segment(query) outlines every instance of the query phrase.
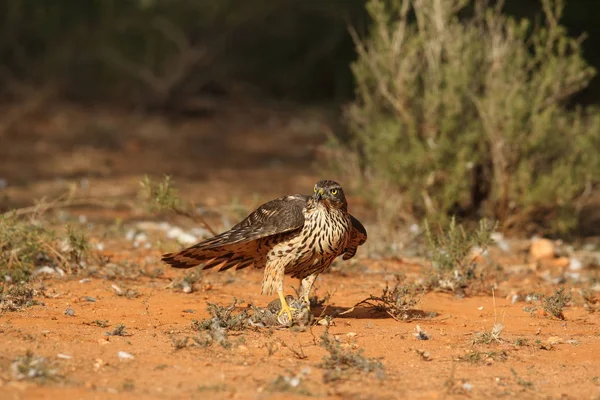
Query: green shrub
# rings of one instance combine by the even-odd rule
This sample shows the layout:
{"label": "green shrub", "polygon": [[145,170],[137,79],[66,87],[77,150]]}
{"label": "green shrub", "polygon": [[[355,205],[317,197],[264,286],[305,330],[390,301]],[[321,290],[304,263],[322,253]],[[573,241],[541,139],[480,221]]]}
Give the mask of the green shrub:
{"label": "green shrub", "polygon": [[373,21],[369,37],[363,41],[354,34],[359,59],[352,66],[356,82],[356,100],[347,108],[345,117],[350,129],[350,141],[334,148],[353,152],[339,166],[349,174],[357,170],[356,161],[360,164],[361,176],[404,192],[403,207],[416,217],[445,217],[452,214],[484,215],[505,221],[505,226],[522,228],[531,222],[548,224],[542,227],[555,232],[564,232],[573,227],[578,209],[600,175],[600,161],[596,154],[600,141],[600,111],[593,109],[567,108],[569,98],[588,85],[595,72],[582,57],[581,39],[569,37],[559,22],[564,2],[557,0],[543,0],[544,24],[540,25],[503,15],[500,8],[488,8],[484,0],[401,0],[393,2],[370,0],[367,7]]}
{"label": "green shrub", "polygon": [[446,229],[440,229],[438,233],[434,235],[426,222],[425,231],[427,241],[428,255],[432,265],[426,285],[429,288],[439,288],[443,290],[448,290],[458,293],[463,293],[473,282],[481,281],[483,271],[478,271],[477,258],[483,255],[493,242],[491,235],[496,226],[490,224],[485,220],[481,220],[477,230],[467,232],[461,225],[457,225],[453,217]]}

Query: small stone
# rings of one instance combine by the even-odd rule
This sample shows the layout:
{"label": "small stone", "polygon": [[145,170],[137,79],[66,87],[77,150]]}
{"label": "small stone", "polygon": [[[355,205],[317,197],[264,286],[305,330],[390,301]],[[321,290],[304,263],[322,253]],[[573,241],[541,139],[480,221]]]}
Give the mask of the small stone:
{"label": "small stone", "polygon": [[63,315],[70,316],[75,316],[75,312],[72,308],[68,308],[66,309],[65,309],[63,313],[65,314]]}
{"label": "small stone", "polygon": [[111,285],[111,286],[113,290],[114,290],[117,295],[121,295],[123,294],[123,290],[121,288],[114,284]]}
{"label": "small stone", "polygon": [[34,273],[39,274],[47,274],[51,275],[57,273],[57,272],[55,269],[48,266],[44,266],[40,268]]}
{"label": "small stone", "polygon": [[580,260],[576,258],[572,258],[569,263],[569,269],[572,271],[578,271],[582,269],[583,268],[583,264]]}
{"label": "small stone", "polygon": [[547,343],[551,345],[555,345],[564,343],[564,340],[561,338],[557,336],[552,336],[547,339]]}
{"label": "small stone", "polygon": [[553,258],[555,254],[555,248],[553,243],[551,240],[543,238],[537,238],[532,241],[529,253],[531,261],[537,261],[539,260]]}
{"label": "small stone", "polygon": [[357,333],[353,332],[348,332],[346,335],[349,337],[353,337],[357,336]]}
{"label": "small stone", "polygon": [[97,371],[104,365],[104,363],[102,359],[96,359],[93,365],[94,370]]}
{"label": "small stone", "polygon": [[119,351],[118,353],[118,357],[120,361],[133,360],[135,357],[131,354],[123,351]]}

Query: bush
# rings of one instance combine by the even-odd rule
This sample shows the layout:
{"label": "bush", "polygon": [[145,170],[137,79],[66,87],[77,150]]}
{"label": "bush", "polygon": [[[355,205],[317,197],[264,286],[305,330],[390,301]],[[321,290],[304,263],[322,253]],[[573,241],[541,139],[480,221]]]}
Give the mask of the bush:
{"label": "bush", "polygon": [[[239,92],[239,82],[253,82],[255,86],[280,95],[294,92],[301,97],[315,98],[313,91],[330,96],[341,94],[352,80],[345,60],[352,52],[352,43],[346,32],[346,18],[359,21],[363,14],[362,0],[352,0],[344,4],[270,0],[243,2],[227,0],[168,1],[156,0],[75,2],[71,0],[60,0],[49,3],[32,0],[0,1],[0,101],[36,95],[41,87],[49,87],[70,100],[151,107],[184,107],[180,103],[200,93]],[[324,71],[328,71],[332,79],[316,80]]]}
{"label": "bush", "polygon": [[339,166],[349,172],[358,169],[347,160],[358,160],[362,176],[404,192],[403,207],[415,217],[446,217],[452,214],[489,217],[505,221],[505,227],[522,228],[533,222],[552,232],[565,232],[574,226],[578,210],[600,175],[600,161],[596,155],[600,140],[600,113],[597,109],[568,108],[569,98],[588,85],[595,72],[582,57],[581,38],[570,38],[559,22],[564,3],[558,0],[542,0],[546,22],[541,25],[503,15],[499,7],[489,8],[484,0],[402,0],[394,2],[370,0],[367,7],[373,21],[369,37],[363,41],[354,34],[359,59],[352,66],[356,82],[356,101],[347,108],[345,117],[350,129],[350,141],[333,148],[352,151]]}

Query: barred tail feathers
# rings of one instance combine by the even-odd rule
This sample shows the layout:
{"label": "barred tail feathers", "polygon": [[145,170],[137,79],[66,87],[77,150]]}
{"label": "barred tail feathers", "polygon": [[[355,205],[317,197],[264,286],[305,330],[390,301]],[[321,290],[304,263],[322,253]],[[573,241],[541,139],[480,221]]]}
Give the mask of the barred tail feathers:
{"label": "barred tail feathers", "polygon": [[227,232],[175,253],[167,253],[162,256],[162,261],[170,265],[174,268],[186,269],[202,265],[202,269],[209,269],[220,266],[219,271],[222,271],[236,267],[239,269],[245,268],[253,264],[257,249],[254,242],[240,242],[232,238],[231,232]]}

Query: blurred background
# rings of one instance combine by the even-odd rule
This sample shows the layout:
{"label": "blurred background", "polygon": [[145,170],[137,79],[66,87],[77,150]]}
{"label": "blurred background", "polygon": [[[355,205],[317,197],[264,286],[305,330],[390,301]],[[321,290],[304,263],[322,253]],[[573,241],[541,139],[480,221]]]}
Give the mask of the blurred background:
{"label": "blurred background", "polygon": [[449,0],[441,5],[431,0],[398,1],[196,0],[56,0],[9,0],[0,2],[0,210],[29,205],[37,198],[57,195],[74,182],[90,196],[134,196],[141,176],[173,175],[182,195],[210,208],[237,200],[249,207],[283,193],[309,192],[317,179],[330,177],[340,181],[351,195],[352,207],[372,221],[387,221],[387,233],[424,218],[442,221],[454,214],[467,221],[485,217],[499,220],[503,229],[526,234],[596,235],[599,227],[598,159],[600,80],[595,72],[600,66],[600,2],[584,0],[559,1],[509,0],[505,2]]}

